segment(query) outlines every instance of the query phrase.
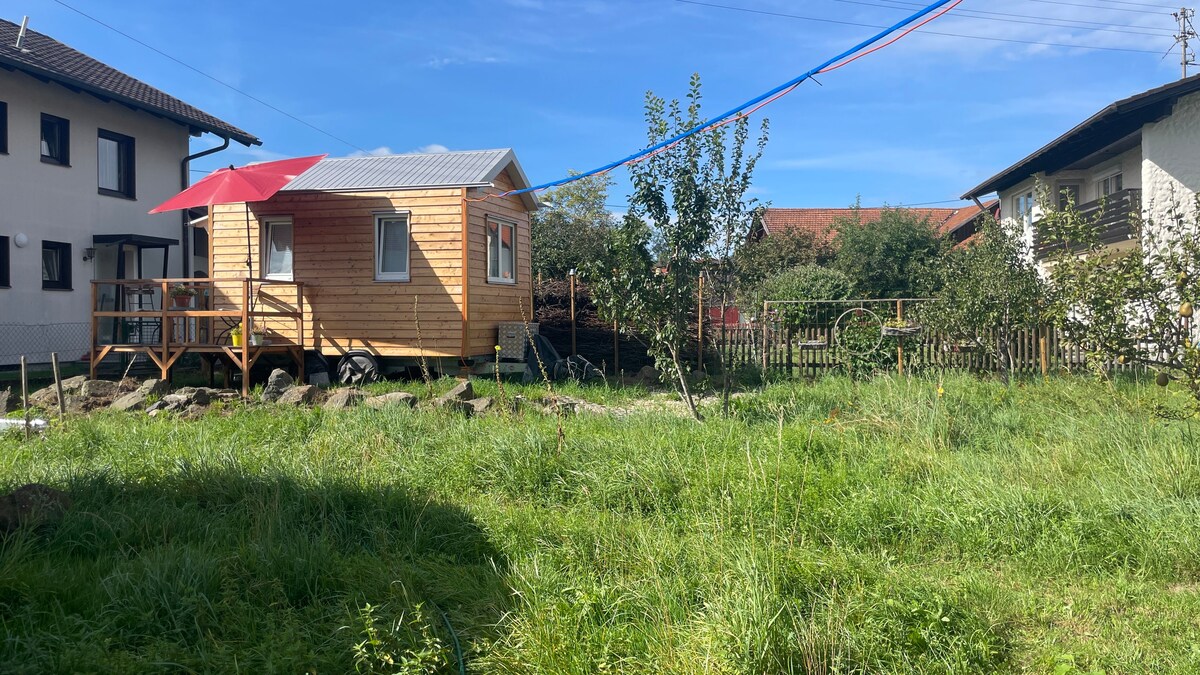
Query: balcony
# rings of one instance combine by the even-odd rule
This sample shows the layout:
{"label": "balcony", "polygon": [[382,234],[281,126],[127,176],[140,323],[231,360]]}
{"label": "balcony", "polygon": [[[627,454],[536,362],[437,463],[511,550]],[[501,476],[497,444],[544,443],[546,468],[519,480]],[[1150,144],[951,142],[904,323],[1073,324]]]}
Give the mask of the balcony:
{"label": "balcony", "polygon": [[[1093,223],[1099,232],[1099,243],[1108,246],[1131,240],[1135,235],[1131,226],[1131,219],[1140,213],[1140,198],[1141,190],[1130,188],[1111,194],[1107,198],[1078,205],[1077,207],[1084,219]],[[1045,240],[1035,221],[1034,226],[1034,250],[1039,260],[1046,258],[1053,243]],[[1081,250],[1085,247],[1081,244],[1071,247],[1075,251]]]}

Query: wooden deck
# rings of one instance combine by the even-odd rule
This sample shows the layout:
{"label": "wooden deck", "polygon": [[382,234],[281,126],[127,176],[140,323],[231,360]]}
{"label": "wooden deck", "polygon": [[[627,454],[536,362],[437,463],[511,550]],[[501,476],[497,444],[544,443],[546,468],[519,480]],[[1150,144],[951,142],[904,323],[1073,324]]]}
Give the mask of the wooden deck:
{"label": "wooden deck", "polygon": [[[97,280],[92,282],[90,369],[93,379],[100,362],[114,353],[143,354],[159,368],[163,379],[169,378],[172,367],[188,352],[200,354],[210,365],[219,361],[242,372],[242,395],[248,397],[250,380],[248,373],[261,356],[268,354],[288,354],[296,364],[300,382],[304,379],[304,345],[303,282],[248,278],[240,280],[241,295],[230,294],[230,279],[220,279],[221,293],[214,292],[217,279],[142,279]],[[267,328],[262,345],[251,345],[250,334],[243,335],[240,345],[234,345],[230,332],[234,326],[280,326],[280,321],[293,323],[287,335]],[[180,307],[176,305],[170,293],[181,286],[194,292]]]}

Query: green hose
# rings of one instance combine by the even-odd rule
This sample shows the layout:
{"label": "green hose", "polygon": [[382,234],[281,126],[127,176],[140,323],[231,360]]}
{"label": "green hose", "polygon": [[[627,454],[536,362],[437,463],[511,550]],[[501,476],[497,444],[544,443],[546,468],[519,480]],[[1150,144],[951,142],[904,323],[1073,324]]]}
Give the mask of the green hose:
{"label": "green hose", "polygon": [[465,661],[457,634],[452,626],[446,613],[435,603],[431,602],[440,614],[447,629],[451,636],[455,652],[455,656],[458,664],[458,671],[460,675],[466,675]]}

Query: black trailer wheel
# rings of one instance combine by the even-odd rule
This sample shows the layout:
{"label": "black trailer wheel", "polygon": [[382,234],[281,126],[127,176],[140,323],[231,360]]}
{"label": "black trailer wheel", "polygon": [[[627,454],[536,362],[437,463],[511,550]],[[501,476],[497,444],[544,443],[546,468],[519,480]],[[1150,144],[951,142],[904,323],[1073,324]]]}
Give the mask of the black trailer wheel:
{"label": "black trailer wheel", "polygon": [[338,378],[341,383],[356,385],[377,381],[380,376],[378,363],[372,355],[360,352],[348,354],[341,359],[338,366]]}

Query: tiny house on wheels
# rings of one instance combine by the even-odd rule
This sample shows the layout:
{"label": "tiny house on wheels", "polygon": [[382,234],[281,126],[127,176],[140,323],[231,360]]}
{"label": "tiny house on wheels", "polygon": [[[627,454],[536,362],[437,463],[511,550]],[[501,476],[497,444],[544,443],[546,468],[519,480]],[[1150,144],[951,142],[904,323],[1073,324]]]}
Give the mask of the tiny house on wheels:
{"label": "tiny house on wheels", "polygon": [[[241,307],[243,297],[251,297],[250,329],[259,345],[287,345],[295,358],[303,349],[310,364],[318,352],[343,382],[356,382],[415,367],[423,357],[431,369],[446,373],[488,370],[497,362],[500,324],[531,321],[530,214],[538,206],[532,194],[505,195],[530,185],[511,149],[323,159],[264,202],[214,205],[208,226],[211,244],[211,308]],[[511,335],[504,356],[523,357],[521,345],[511,349]]]}

